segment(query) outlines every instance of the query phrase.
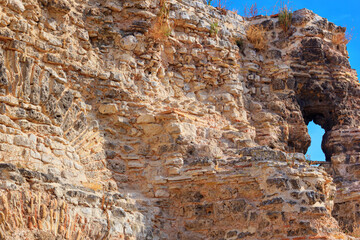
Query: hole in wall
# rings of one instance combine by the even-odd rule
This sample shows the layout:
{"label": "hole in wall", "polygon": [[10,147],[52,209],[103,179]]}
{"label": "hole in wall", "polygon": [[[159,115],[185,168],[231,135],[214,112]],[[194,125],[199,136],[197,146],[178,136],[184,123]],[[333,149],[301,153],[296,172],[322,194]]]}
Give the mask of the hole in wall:
{"label": "hole in wall", "polygon": [[308,132],[311,138],[311,144],[307,151],[306,155],[308,160],[319,161],[325,161],[325,155],[321,147],[322,142],[324,134],[325,134],[325,130],[321,128],[322,127],[318,125],[311,121],[308,125]]}

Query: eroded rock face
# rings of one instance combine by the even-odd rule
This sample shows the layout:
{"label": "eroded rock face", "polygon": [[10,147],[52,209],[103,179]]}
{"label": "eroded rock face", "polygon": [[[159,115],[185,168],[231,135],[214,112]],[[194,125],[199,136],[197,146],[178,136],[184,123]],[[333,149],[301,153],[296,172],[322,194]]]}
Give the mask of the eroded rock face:
{"label": "eroded rock face", "polygon": [[[29,1],[0,1],[3,10],[0,14],[0,130],[1,184],[0,235],[6,239],[50,239],[54,238],[75,239],[295,239],[299,237],[315,239],[352,238],[343,233],[357,236],[359,223],[358,214],[359,122],[360,88],[355,71],[350,68],[345,44],[334,44],[333,37],[346,31],[306,9],[296,11],[293,16],[293,23],[288,33],[283,32],[276,17],[259,17],[249,20],[230,12],[224,13],[200,1],[168,1],[164,7],[157,1],[71,1],[63,0]],[[306,125],[312,120],[324,128],[323,150],[329,163],[325,168],[307,165],[304,155],[310,143]],[[266,29],[267,49],[259,52],[246,38],[246,27],[259,24]],[[158,24],[164,8],[168,10],[168,28]]]}

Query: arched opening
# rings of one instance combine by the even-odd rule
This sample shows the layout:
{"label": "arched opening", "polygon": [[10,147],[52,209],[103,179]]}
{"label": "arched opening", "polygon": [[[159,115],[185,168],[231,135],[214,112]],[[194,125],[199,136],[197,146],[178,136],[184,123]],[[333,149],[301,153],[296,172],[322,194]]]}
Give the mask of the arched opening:
{"label": "arched opening", "polygon": [[[331,157],[334,152],[332,145],[329,145],[329,137],[331,133],[333,128],[338,122],[338,117],[335,113],[335,107],[333,104],[334,102],[329,99],[323,100],[328,96],[323,97],[323,96],[320,97],[315,93],[310,94],[304,90],[303,91],[301,96],[298,100],[303,116],[305,124],[308,126],[308,132],[311,138],[311,142],[319,147],[315,148],[315,152],[310,152],[312,160],[321,160],[314,157],[318,157],[316,153],[321,154],[319,157],[323,160],[322,154],[326,155],[325,156],[325,161],[331,162]],[[308,149],[314,149],[314,147],[312,147]],[[315,128],[314,131],[311,129]]]}
{"label": "arched opening", "polygon": [[311,121],[308,125],[308,132],[311,138],[311,144],[307,151],[306,155],[309,160],[318,161],[324,161],[327,159],[326,158],[321,146],[322,146],[323,137],[325,133],[325,130],[321,128],[322,127],[318,125]]}

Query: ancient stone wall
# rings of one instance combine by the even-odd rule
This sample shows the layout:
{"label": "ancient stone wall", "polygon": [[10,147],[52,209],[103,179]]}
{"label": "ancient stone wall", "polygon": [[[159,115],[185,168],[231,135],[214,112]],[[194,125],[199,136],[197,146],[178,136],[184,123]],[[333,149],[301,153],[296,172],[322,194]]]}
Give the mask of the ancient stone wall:
{"label": "ancient stone wall", "polygon": [[[359,123],[360,88],[356,73],[350,66],[345,44],[335,44],[333,38],[346,30],[305,9],[294,12],[290,30],[285,34],[276,16],[245,19],[233,12],[216,9],[199,0],[143,1],[47,0],[2,0],[0,17],[0,125],[1,189],[0,236],[5,239],[55,239],[196,239],[325,239],[348,239],[359,234],[358,201]],[[326,130],[322,146],[329,164],[323,166],[310,166],[303,156],[311,142],[306,125],[312,120]],[[248,39],[247,28],[254,25],[265,29],[266,48],[258,51]]]}

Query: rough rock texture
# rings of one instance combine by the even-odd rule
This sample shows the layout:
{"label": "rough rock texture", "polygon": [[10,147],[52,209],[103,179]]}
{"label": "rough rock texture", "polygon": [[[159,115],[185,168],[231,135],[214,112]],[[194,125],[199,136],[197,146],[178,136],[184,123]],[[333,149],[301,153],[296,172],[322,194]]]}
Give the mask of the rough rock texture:
{"label": "rough rock texture", "polygon": [[[283,32],[276,17],[259,17],[249,20],[230,12],[221,11],[196,0],[171,0],[162,5],[159,1],[141,0],[114,1],[72,0],[0,0],[0,147],[1,173],[0,238],[6,239],[350,239],[360,235],[359,179],[360,169],[360,88],[355,71],[350,68],[345,44],[333,44],[332,37],[345,31],[306,9],[293,13],[293,23],[288,33]],[[311,142],[306,125],[312,120],[326,130],[322,146],[329,164],[310,166],[303,156]],[[266,28],[267,50],[259,51],[246,39],[247,26],[259,24]],[[171,32],[164,32],[157,24],[164,15],[171,25]]]}

